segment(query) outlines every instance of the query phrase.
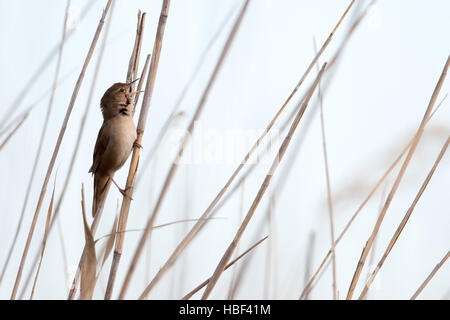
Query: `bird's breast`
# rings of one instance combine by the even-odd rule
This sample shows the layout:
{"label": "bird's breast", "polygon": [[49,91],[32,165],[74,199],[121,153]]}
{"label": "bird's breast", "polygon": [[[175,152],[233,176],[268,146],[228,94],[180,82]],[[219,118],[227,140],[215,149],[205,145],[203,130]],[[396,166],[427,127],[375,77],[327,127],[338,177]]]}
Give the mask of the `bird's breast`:
{"label": "bird's breast", "polygon": [[119,115],[113,119],[107,120],[110,122],[108,126],[108,132],[109,142],[104,156],[105,166],[111,174],[124,165],[132,150],[133,144],[137,137],[136,129],[131,117]]}

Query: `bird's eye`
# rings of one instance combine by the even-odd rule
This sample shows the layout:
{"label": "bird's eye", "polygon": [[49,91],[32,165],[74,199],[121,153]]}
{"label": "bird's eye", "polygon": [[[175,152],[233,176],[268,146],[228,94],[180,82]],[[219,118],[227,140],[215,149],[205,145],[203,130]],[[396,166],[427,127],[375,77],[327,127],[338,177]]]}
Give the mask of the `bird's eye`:
{"label": "bird's eye", "polygon": [[126,89],[122,88],[121,87],[120,92],[124,92],[125,90]]}

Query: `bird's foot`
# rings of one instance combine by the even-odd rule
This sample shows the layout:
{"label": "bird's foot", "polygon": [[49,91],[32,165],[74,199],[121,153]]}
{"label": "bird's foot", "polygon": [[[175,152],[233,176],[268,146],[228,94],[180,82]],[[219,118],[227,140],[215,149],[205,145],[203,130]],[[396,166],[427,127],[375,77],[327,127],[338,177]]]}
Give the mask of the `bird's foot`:
{"label": "bird's foot", "polygon": [[131,200],[133,200],[133,198],[129,195],[127,193],[128,190],[132,188],[133,187],[128,187],[124,189],[118,188],[120,193],[125,197],[127,197]]}
{"label": "bird's foot", "polygon": [[111,176],[110,178],[111,180],[115,185],[118,189],[121,194],[125,197],[127,197],[131,200],[133,200],[133,198],[129,195],[127,193],[128,190],[132,188],[131,186],[127,187],[124,189],[120,188],[113,178]]}

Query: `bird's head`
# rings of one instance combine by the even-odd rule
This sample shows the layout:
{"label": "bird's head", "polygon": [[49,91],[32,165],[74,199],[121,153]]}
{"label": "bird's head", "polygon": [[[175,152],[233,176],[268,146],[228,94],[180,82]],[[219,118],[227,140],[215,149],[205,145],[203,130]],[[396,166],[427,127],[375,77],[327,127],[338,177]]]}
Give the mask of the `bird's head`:
{"label": "bird's head", "polygon": [[116,83],[112,85],[109,89],[107,89],[102,98],[100,104],[104,119],[108,119],[113,117],[119,114],[126,115],[130,115],[134,104],[134,97],[136,92],[132,92],[132,85],[137,79],[135,81],[128,83]]}

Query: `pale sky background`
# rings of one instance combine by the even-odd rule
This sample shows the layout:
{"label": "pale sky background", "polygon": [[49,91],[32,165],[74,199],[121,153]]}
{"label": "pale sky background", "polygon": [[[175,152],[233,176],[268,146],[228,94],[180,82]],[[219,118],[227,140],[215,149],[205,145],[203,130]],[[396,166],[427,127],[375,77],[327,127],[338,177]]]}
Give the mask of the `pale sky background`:
{"label": "pale sky background", "polygon": [[[350,39],[324,97],[324,111],[336,234],[340,234],[349,219],[418,127],[449,53],[450,2],[445,0],[379,0]],[[200,216],[229,177],[250,146],[219,149],[218,145],[231,133],[257,135],[264,129],[293,89],[314,56],[313,38],[321,46],[348,5],[348,0],[253,0],[206,104],[192,142],[198,160],[180,164],[155,224]],[[315,95],[268,190],[243,236],[237,251],[241,252],[268,233],[269,239],[249,255],[249,265],[235,297],[246,299],[297,299],[304,286],[305,269],[309,263],[314,272],[331,245],[319,114]],[[237,0],[172,0],[154,92],[143,142],[141,169],[162,126],[177,100],[205,47],[230,11],[234,9],[233,14],[205,59],[180,108],[185,115],[174,122],[155,159],[145,172],[140,185],[134,193],[127,229],[143,229],[170,165],[170,155],[192,116],[242,2]],[[65,299],[84,244],[80,199],[81,184],[85,183],[87,207],[91,207],[92,179],[89,173],[96,136],[102,121],[99,104],[103,92],[114,83],[124,81],[134,40],[138,8],[147,14],[139,74],[147,53],[151,53],[162,0],[116,0],[106,48],[77,161],[59,217],[68,267],[65,266],[59,231],[56,225],[49,238],[35,295],[36,299]],[[450,156],[446,154],[369,292],[370,299],[409,299],[450,247]],[[0,0],[0,82],[1,120],[37,68],[61,39],[66,0],[12,1]],[[210,222],[151,293],[151,299],[178,299],[211,275],[250,206],[272,160],[273,153],[262,161],[244,185],[216,215],[221,218]],[[64,46],[60,77],[67,79],[57,88],[47,133],[18,243],[0,287],[0,299],[9,298],[47,167],[74,87],[106,1],[97,0],[84,19],[76,21],[88,1],[72,0],[69,20],[75,32]],[[0,265],[2,269],[19,219],[49,100],[48,94],[36,106],[20,129],[0,152]],[[375,255],[366,262],[377,263],[433,164],[450,131],[450,112],[447,99],[429,124],[381,227],[375,246]],[[20,293],[43,235],[45,219],[54,182],[57,199],[62,189],[91,84],[104,29],[81,87],[50,181],[25,268]],[[339,298],[345,297],[361,252],[372,230],[382,201],[390,189],[398,171],[398,166],[361,213],[336,249]],[[191,226],[192,222],[154,230],[150,249],[144,253],[126,298],[136,299]],[[56,64],[54,58],[13,112],[12,119],[41,97],[52,85]],[[450,265],[447,261],[419,297],[426,299],[450,299]],[[141,232],[127,232],[113,298],[117,296]],[[366,7],[369,1],[357,1],[319,62],[329,61],[338,47],[357,11]],[[120,194],[112,187],[96,238],[109,233]],[[332,275],[330,267],[310,294],[313,299],[332,299]],[[225,271],[210,298],[226,299],[233,270]],[[276,132],[317,73],[314,69],[274,128]],[[94,298],[103,299],[111,260],[104,267]],[[263,295],[268,247],[271,251],[269,296]],[[272,229],[268,228],[265,221],[270,195],[274,195]],[[311,232],[316,234],[312,261],[306,259]],[[116,175],[116,180],[124,186],[130,161]],[[355,294],[359,295],[369,270],[366,265]],[[438,101],[450,90],[448,78],[442,88]],[[31,286],[27,286],[24,298],[28,298]]]}

